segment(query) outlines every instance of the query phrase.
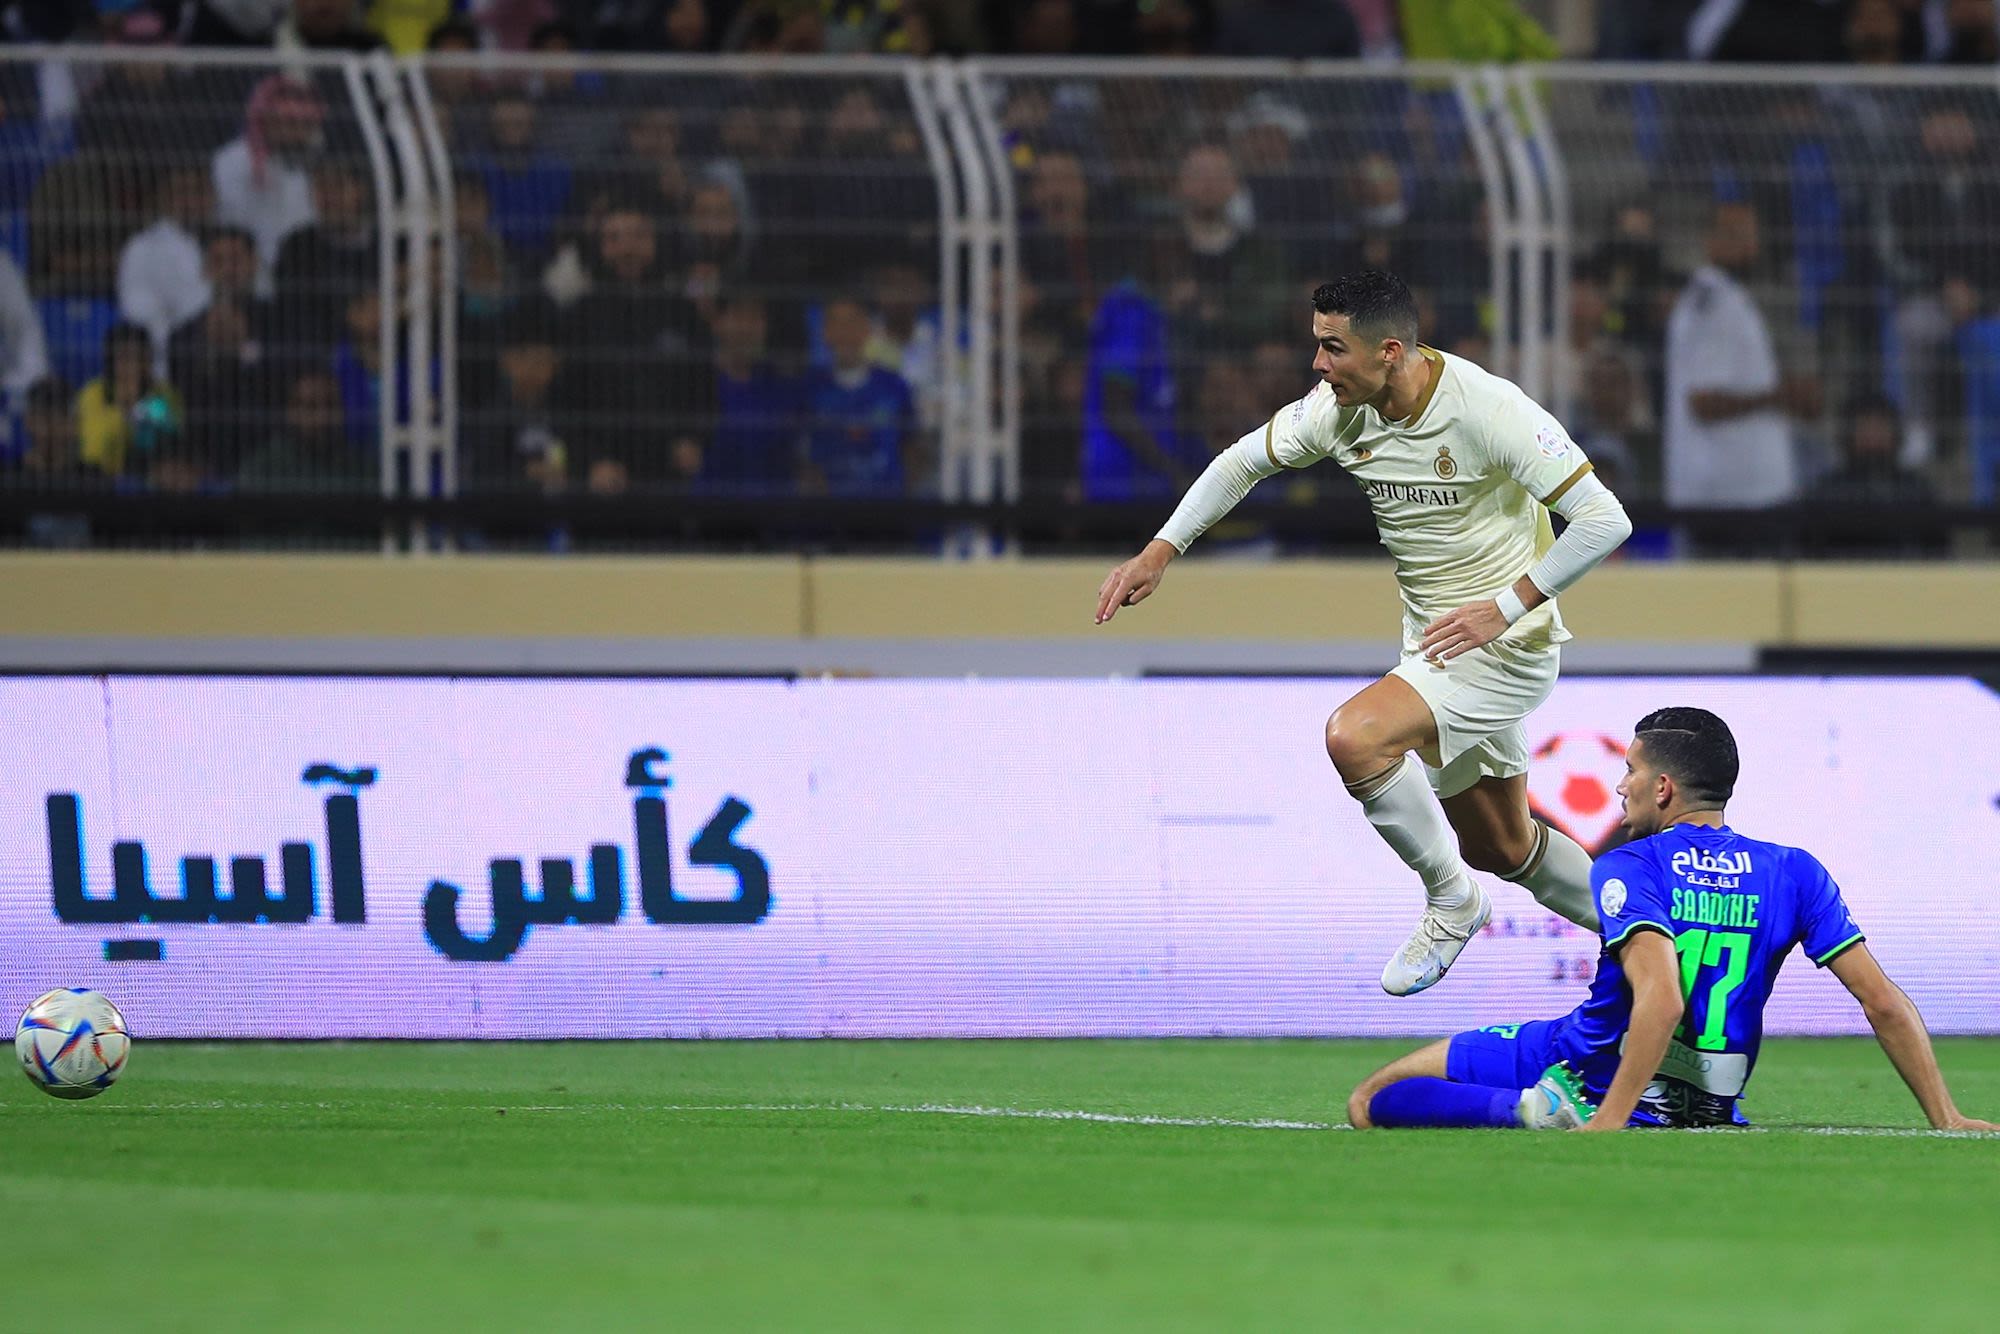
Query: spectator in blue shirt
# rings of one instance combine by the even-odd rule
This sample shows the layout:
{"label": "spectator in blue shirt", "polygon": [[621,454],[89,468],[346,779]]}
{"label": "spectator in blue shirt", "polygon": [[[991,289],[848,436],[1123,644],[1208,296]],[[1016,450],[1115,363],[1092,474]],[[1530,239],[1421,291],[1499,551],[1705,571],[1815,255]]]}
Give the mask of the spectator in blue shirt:
{"label": "spectator in blue shirt", "polygon": [[716,343],[718,420],[713,448],[703,470],[702,481],[711,488],[736,493],[779,493],[792,491],[798,476],[800,431],[800,385],[796,379],[782,374],[767,360],[768,318],[764,301],[752,296],[725,296],[716,306],[713,328]]}
{"label": "spectator in blue shirt", "polygon": [[832,364],[813,368],[807,375],[802,398],[808,427],[807,485],[812,489],[848,496],[899,496],[907,489],[906,452],[915,446],[915,413],[912,392],[903,377],[868,360],[867,347],[871,329],[870,313],[858,299],[840,296],[827,305],[822,316],[822,332]]}
{"label": "spectator in blue shirt", "polygon": [[357,450],[373,449],[379,441],[382,388],[382,363],[380,342],[382,310],[379,290],[366,286],[350,293],[345,308],[345,335],[334,349],[328,368],[338,389],[346,437]]}
{"label": "spectator in blue shirt", "polygon": [[1176,391],[1167,324],[1161,308],[1134,282],[1129,280],[1107,291],[1092,322],[1084,398],[1084,437],[1081,468],[1082,489],[1086,500],[1121,500],[1178,494],[1193,480],[1194,470],[1180,450],[1176,427]]}
{"label": "spectator in blue shirt", "polygon": [[573,181],[570,166],[541,146],[536,103],[521,92],[504,93],[492,104],[489,115],[490,151],[479,158],[477,170],[487,190],[493,229],[521,261],[532,266],[546,259],[555,226],[569,204]]}

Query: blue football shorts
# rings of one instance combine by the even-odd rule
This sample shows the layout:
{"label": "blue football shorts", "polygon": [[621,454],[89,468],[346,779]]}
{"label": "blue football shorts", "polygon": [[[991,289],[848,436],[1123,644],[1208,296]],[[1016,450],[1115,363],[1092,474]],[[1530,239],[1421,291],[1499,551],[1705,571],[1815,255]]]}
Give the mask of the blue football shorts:
{"label": "blue football shorts", "polygon": [[[1560,1020],[1540,1020],[1517,1024],[1501,1024],[1457,1034],[1450,1039],[1447,1054],[1447,1078],[1453,1082],[1505,1089],[1526,1089],[1537,1083],[1546,1069],[1562,1057],[1557,1040]],[[1665,1097],[1644,1102],[1635,1109],[1627,1125],[1635,1127],[1750,1124],[1730,1099],[1722,1111],[1671,1106]],[[1590,1087],[1592,1097],[1602,1096],[1603,1088]],[[1589,1074],[1585,1074],[1586,1087],[1591,1085]]]}
{"label": "blue football shorts", "polygon": [[1447,1078],[1454,1082],[1499,1088],[1526,1089],[1539,1082],[1545,1070],[1560,1058],[1555,1049],[1554,1020],[1540,1020],[1517,1024],[1496,1025],[1457,1034],[1450,1039],[1447,1054]]}

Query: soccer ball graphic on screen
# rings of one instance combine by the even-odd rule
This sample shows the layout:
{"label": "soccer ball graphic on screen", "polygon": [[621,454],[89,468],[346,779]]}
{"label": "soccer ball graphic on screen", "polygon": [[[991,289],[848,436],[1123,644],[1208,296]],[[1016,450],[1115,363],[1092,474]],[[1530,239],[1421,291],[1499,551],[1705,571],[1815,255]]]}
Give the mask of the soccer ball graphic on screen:
{"label": "soccer ball graphic on screen", "polygon": [[82,1099],[96,1096],[116,1081],[126,1064],[132,1042],[123,1015],[109,999],[96,991],[82,988],[63,988],[45,992],[29,1006],[20,1019],[15,1040],[17,1055],[27,1078],[52,1096],[65,1099]]}

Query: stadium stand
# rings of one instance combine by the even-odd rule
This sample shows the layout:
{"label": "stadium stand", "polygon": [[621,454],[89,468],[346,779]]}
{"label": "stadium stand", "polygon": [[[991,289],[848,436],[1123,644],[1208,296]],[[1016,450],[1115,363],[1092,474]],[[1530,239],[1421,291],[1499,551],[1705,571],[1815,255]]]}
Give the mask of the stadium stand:
{"label": "stadium stand", "polygon": [[[1554,406],[1641,522],[1628,555],[1933,556],[1991,545],[2000,180],[1991,163],[2000,113],[1964,13],[1919,31],[1894,7],[1857,3],[1821,43],[1844,68],[1731,64],[1767,56],[1764,5],[1741,5],[1721,32],[1667,23],[1665,6],[1494,6],[1491,29],[1442,28],[1426,4],[1353,4],[1301,33],[1315,64],[1240,58],[1270,26],[1257,4],[1164,4],[1114,22],[1113,6],[743,5],[106,4],[84,21],[20,2],[0,14],[10,36],[69,44],[0,48],[0,539],[17,545],[438,546],[468,549],[1063,551],[1124,541],[1232,438],[1311,385],[1300,315],[1317,280],[1368,263],[1410,276],[1431,342],[1507,373]],[[1215,540],[1243,554],[1344,554],[1374,545],[1365,507],[1328,476],[1266,485]],[[1770,401],[1719,434],[1760,441],[1756,475],[1710,465],[1744,455],[1691,413],[1691,379],[1739,343],[1756,347]],[[150,375],[107,375],[106,350],[129,323],[151,339]],[[1661,63],[1497,64],[1562,51],[1700,58]],[[1186,50],[1203,61],[1081,59],[1083,53]]]}

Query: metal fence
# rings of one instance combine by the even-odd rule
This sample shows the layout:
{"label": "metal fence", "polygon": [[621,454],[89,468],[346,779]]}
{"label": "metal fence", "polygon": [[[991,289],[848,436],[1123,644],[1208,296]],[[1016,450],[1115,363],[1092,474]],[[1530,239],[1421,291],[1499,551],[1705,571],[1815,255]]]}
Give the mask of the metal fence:
{"label": "metal fence", "polygon": [[[2000,102],[1991,75],[1746,72],[1555,67],[1536,74],[1554,161],[1565,165],[1555,338],[1558,402],[1608,452],[1629,457],[1642,482],[1676,505],[1765,505],[1797,500],[1992,500],[2000,443]],[[1705,389],[1750,396],[1772,389],[1768,406],[1717,418]],[[1723,451],[1764,452],[1766,462],[1731,466]]]}
{"label": "metal fence", "polygon": [[[182,514],[189,540],[382,541],[386,497],[408,542],[559,546],[581,504],[622,541],[815,540],[812,514],[878,515],[909,501],[1075,513],[1159,508],[1222,446],[1311,384],[1307,297],[1318,280],[1367,264],[1403,271],[1418,294],[1428,341],[1507,373],[1559,411],[1624,496],[1714,512],[1813,503],[1990,503],[2000,439],[2000,87],[1952,75],[1589,65],[1501,68],[1288,64],[575,57],[263,58],[189,52],[18,48],[0,52],[0,492],[17,542],[72,544],[116,538],[93,514]],[[1310,472],[1258,493],[1238,536],[1352,497]],[[934,547],[950,516],[900,527]]]}
{"label": "metal fence", "polygon": [[[381,169],[371,156],[376,128],[357,115],[355,69],[336,60],[262,61],[106,52],[56,61],[0,60],[0,380],[8,396],[0,430],[10,490],[53,497],[138,492],[187,497],[225,487],[376,488],[384,470],[379,382],[397,358],[380,298],[397,285],[386,272]],[[27,540],[59,544],[85,540],[81,519],[58,508],[28,516]]]}
{"label": "metal fence", "polygon": [[1017,276],[1000,294],[1007,355],[1003,401],[1010,413],[1009,493],[1099,501],[1176,496],[1215,452],[1312,384],[1309,296],[1317,283],[1343,270],[1373,264],[1410,274],[1434,342],[1471,351],[1490,312],[1484,188],[1453,70],[1212,62],[1158,68],[1119,63],[992,63],[971,68],[977,99],[991,110],[1013,190],[1010,230]]}

